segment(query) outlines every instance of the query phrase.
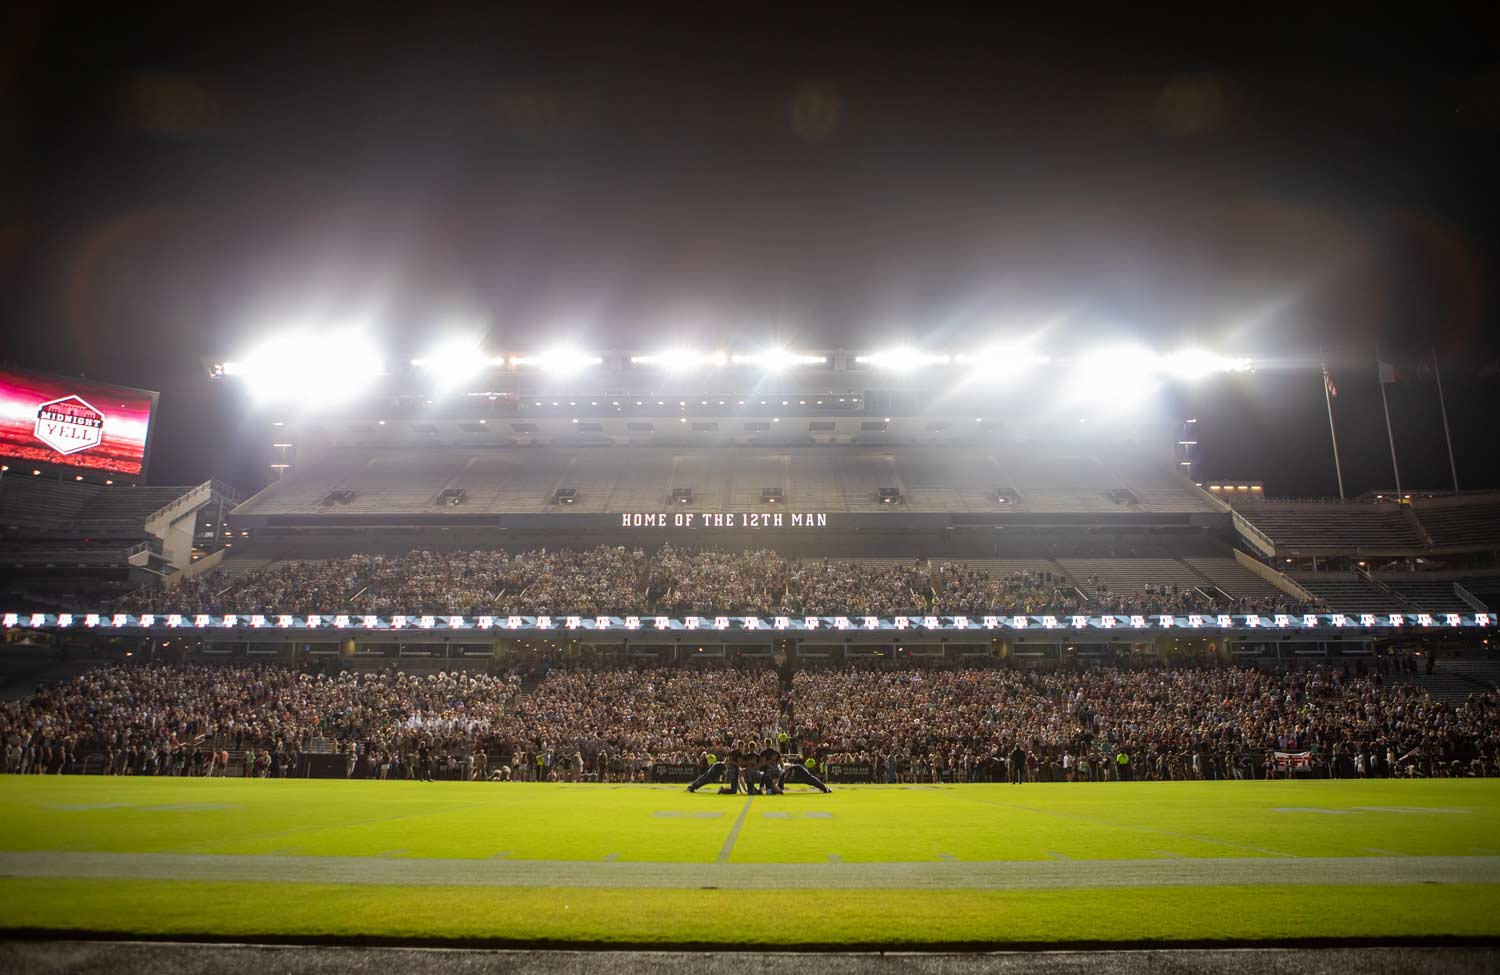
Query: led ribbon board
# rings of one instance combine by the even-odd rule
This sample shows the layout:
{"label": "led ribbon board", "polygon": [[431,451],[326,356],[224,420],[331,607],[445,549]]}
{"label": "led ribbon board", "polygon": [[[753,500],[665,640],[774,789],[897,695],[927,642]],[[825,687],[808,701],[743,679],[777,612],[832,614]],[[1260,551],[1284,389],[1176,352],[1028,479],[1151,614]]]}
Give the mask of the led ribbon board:
{"label": "led ribbon board", "polygon": [[5,613],[0,621],[5,628],[170,632],[186,630],[377,632],[531,632],[535,631],[656,632],[902,632],[1123,632],[1256,633],[1486,629],[1497,626],[1497,613],[1421,613],[1383,612],[1367,613],[1188,615],[954,615],[874,617],[862,616],[645,616],[421,615],[316,614],[303,616],[275,614],[101,614]]}

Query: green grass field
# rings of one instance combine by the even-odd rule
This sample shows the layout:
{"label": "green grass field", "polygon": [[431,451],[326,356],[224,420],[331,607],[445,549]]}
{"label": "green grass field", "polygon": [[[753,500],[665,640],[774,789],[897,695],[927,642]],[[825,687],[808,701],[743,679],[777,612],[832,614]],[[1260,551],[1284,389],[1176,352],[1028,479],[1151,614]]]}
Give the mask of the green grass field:
{"label": "green grass field", "polygon": [[666,944],[857,945],[1023,944],[1500,936],[1500,780],[886,787],[844,787],[827,796],[805,790],[780,797],[724,797],[661,786],[27,777],[0,776],[0,923],[4,928],[175,937]]}

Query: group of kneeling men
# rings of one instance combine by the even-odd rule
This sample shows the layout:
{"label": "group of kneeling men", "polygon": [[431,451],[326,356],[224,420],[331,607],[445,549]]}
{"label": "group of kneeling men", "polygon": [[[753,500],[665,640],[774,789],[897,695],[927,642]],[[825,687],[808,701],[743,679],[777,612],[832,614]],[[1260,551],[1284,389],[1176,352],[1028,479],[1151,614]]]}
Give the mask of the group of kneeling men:
{"label": "group of kneeling men", "polygon": [[737,794],[742,786],[748,795],[782,795],[786,784],[800,782],[828,793],[832,790],[813,772],[814,760],[808,759],[804,765],[785,760],[771,738],[767,738],[758,752],[753,743],[735,742],[729,752],[721,759],[709,751],[702,754],[708,769],[686,788],[691,793],[710,783],[723,782],[718,794]]}

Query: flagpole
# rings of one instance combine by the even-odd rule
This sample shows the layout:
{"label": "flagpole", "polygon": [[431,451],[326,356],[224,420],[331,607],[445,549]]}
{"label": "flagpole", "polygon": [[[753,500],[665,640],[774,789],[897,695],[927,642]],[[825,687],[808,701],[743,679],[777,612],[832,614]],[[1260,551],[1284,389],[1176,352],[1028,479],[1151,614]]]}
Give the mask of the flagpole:
{"label": "flagpole", "polygon": [[1341,500],[1345,500],[1345,493],[1341,470],[1336,434],[1331,406],[1330,379],[1326,368],[1326,356],[1322,362],[1323,382],[1325,393],[1325,402],[1327,409],[1337,481]]}
{"label": "flagpole", "polygon": [[1386,423],[1395,479],[1397,502],[1400,503],[1404,497],[1401,486],[1396,452],[1385,387],[1386,383],[1380,368],[1379,350],[1377,345],[1377,377],[1379,382],[1385,419]]}
{"label": "flagpole", "polygon": [[1455,493],[1459,490],[1459,486],[1447,415],[1438,360],[1434,347],[1432,351],[1434,371],[1434,376],[1436,380],[1442,418],[1450,464],[1450,468]]}

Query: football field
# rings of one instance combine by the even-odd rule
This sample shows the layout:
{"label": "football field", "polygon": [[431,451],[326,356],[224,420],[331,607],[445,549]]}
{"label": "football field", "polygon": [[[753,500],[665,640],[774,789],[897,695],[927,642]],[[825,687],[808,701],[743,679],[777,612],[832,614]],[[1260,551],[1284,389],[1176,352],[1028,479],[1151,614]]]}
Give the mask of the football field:
{"label": "football field", "polygon": [[2,776],[0,780],[0,922],[9,931],[226,939],[671,945],[866,946],[1030,945],[1500,936],[1500,780],[860,786],[756,797],[689,794],[673,786]]}

